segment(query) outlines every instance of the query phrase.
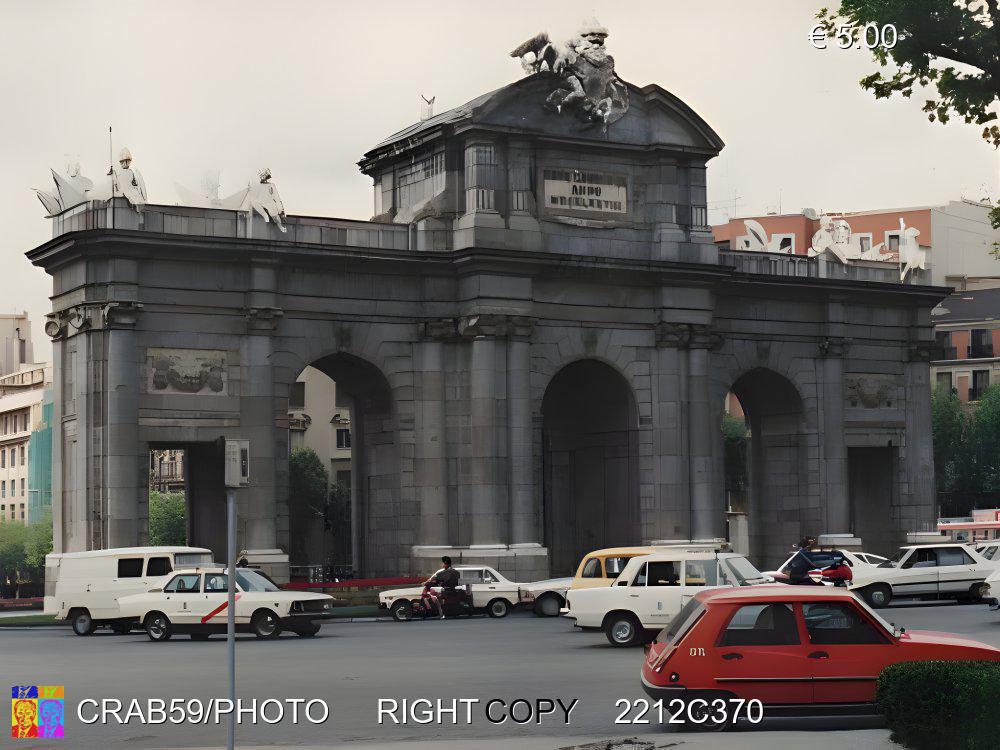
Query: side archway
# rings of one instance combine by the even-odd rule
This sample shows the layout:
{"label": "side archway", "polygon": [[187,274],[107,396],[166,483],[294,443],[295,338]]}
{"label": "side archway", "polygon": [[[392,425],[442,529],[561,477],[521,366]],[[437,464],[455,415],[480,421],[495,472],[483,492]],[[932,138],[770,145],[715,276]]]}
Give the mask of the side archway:
{"label": "side archway", "polygon": [[545,543],[549,550],[553,575],[571,574],[582,556],[593,549],[637,543],[639,536],[638,416],[634,395],[625,378],[611,366],[597,360],[583,359],[564,366],[549,382],[542,401],[542,454]]}
{"label": "side archway", "polygon": [[809,523],[810,509],[806,507],[808,480],[808,457],[803,400],[795,385],[784,376],[770,369],[759,367],[748,370],[735,380],[730,388],[742,409],[748,429],[746,515],[747,520],[749,552],[755,563],[769,568],[781,562],[787,549],[804,534]]}

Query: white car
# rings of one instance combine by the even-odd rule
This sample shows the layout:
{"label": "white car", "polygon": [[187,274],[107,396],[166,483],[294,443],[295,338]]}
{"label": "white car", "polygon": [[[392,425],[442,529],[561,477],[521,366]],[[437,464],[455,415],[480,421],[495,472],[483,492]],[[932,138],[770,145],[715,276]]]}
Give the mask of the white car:
{"label": "white car", "polygon": [[852,570],[872,566],[876,566],[891,562],[887,558],[867,552],[857,552],[841,549],[822,549],[808,551],[809,563],[805,562],[802,557],[803,553],[797,550],[775,571],[764,571],[764,575],[782,583],[799,582],[807,576],[810,570],[821,569],[829,566],[837,556],[841,556]]}
{"label": "white car", "polygon": [[889,564],[877,567],[855,568],[849,588],[863,597],[868,604],[876,608],[887,606],[893,598],[908,597],[935,598],[952,598],[976,600],[983,598],[983,584],[986,578],[1000,566],[1000,560],[988,560],[965,543],[905,545]]}
{"label": "white car", "polygon": [[[485,611],[491,617],[497,618],[506,616],[512,608],[518,604],[518,584],[511,581],[491,567],[475,565],[458,565],[453,567],[459,574],[458,586],[467,586],[472,596],[472,605],[475,610]],[[379,594],[379,607],[388,609],[393,618],[398,621],[409,619],[412,603],[420,598],[423,590],[422,586],[384,591]],[[434,592],[439,592],[441,587],[433,587]]]}
{"label": "white car", "polygon": [[531,606],[534,613],[539,616],[557,616],[565,604],[566,596],[574,581],[574,577],[565,577],[520,584],[518,591],[519,602]]}
{"label": "white car", "polygon": [[736,553],[699,549],[674,549],[631,558],[612,586],[571,590],[568,595],[566,616],[574,619],[577,626],[587,629],[603,629],[610,644],[618,646],[627,646],[639,643],[645,631],[662,629],[696,593],[707,588],[762,584],[768,581],[745,557]]}
{"label": "white car", "polygon": [[[123,597],[118,601],[121,615],[144,627],[150,640],[157,642],[169,640],[174,633],[187,633],[195,640],[204,640],[227,629],[228,579],[224,568],[196,568],[177,571],[161,580],[158,586],[145,593]],[[250,632],[262,639],[276,638],[286,629],[302,636],[314,636],[319,630],[321,621],[333,617],[334,598],[324,594],[280,590],[270,579],[251,569],[236,569],[236,586],[235,620],[237,632]]]}
{"label": "white car", "polygon": [[976,546],[976,551],[986,559],[992,561],[1000,563],[1000,539],[978,543]]}

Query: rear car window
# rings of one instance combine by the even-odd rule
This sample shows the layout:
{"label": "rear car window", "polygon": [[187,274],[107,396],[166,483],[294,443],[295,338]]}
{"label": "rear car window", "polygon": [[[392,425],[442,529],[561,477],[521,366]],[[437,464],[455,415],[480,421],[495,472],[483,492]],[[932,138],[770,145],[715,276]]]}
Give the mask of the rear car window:
{"label": "rear car window", "polygon": [[600,562],[600,558],[591,558],[585,562],[581,576],[583,578],[601,578],[602,574]]}
{"label": "rear car window", "polygon": [[800,642],[794,610],[791,605],[784,603],[767,603],[741,606],[736,612],[724,630],[720,646],[763,646],[796,645]]}
{"label": "rear car window", "polygon": [[228,592],[228,577],[224,574],[211,574],[205,573],[205,587],[204,589],[206,593],[213,592]]}
{"label": "rear car window", "polygon": [[681,563],[672,561],[657,561],[648,563],[647,580],[647,586],[676,586],[680,585],[680,571]]}
{"label": "rear car window", "polygon": [[164,592],[169,593],[197,593],[200,589],[199,583],[200,575],[196,574],[181,574],[173,578],[164,588]]}
{"label": "rear car window", "polygon": [[138,578],[142,577],[143,567],[143,558],[120,558],[117,562],[117,578]]}
{"label": "rear car window", "polygon": [[147,576],[150,577],[168,575],[172,570],[172,566],[168,557],[150,557],[147,562]]}
{"label": "rear car window", "polygon": [[680,639],[700,617],[704,611],[703,604],[693,597],[685,603],[676,616],[673,617],[668,626],[659,633],[656,639],[657,643],[668,643]]}
{"label": "rear car window", "polygon": [[178,553],[174,556],[176,566],[180,568],[189,567],[197,567],[201,565],[211,564],[213,562],[211,553]]}
{"label": "rear car window", "polygon": [[621,573],[628,562],[632,558],[626,557],[610,557],[605,559],[605,565],[607,577],[612,578],[617,577]]}
{"label": "rear car window", "polygon": [[686,586],[715,586],[717,583],[717,563],[715,559],[710,560],[689,560],[685,561],[684,576],[684,582]]}
{"label": "rear car window", "polygon": [[938,550],[937,555],[937,566],[962,565],[970,565],[974,564],[973,559],[963,550],[959,548],[943,548]]}

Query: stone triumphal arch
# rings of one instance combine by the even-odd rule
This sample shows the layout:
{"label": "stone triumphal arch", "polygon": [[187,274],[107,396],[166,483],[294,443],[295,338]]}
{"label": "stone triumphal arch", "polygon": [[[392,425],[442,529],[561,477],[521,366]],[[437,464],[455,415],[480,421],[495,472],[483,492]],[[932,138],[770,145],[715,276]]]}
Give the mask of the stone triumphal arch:
{"label": "stone triumphal arch", "polygon": [[[457,559],[485,561],[523,579],[570,571],[584,550],[605,544],[722,536],[727,532],[720,431],[725,394],[733,391],[744,404],[752,436],[750,544],[760,566],[772,562],[804,533],[855,533],[878,553],[933,518],[928,367],[934,344],[929,312],[946,290],[899,282],[898,268],[717,248],[706,224],[706,163],[724,147],[720,137],[689,106],[658,85],[636,86],[618,79],[599,27],[564,49],[537,37],[515,50],[529,72],[523,79],[404,129],[375,146],[359,162],[375,188],[376,214],[370,222],[286,215],[267,172],[243,195],[186,206],[145,203],[145,195],[81,190],[76,203],[52,196],[53,239],[27,254],[54,279],[51,321],[56,373],[53,499],[56,548],[66,550],[137,544],[147,539],[149,447],[186,448],[190,540],[223,552],[220,436],[250,439],[252,485],[239,493],[240,547],[310,554],[298,538],[303,521],[288,491],[289,389],[306,366],[322,370],[353,398],[352,530],[357,566],[363,574],[396,574],[425,569],[445,550]],[[118,178],[135,184],[132,158]]]}

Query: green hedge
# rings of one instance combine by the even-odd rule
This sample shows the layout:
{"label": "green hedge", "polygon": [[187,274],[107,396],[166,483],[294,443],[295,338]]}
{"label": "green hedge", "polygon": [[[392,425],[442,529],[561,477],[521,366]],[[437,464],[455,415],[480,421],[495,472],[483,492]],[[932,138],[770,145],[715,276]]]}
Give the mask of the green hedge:
{"label": "green hedge", "polygon": [[876,698],[878,708],[885,716],[894,741],[913,750],[939,750],[944,747],[959,750],[994,750],[1000,742],[1000,662],[933,661],[901,663],[886,668],[877,679]]}

